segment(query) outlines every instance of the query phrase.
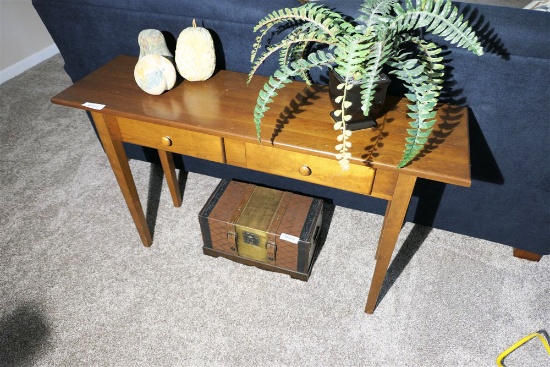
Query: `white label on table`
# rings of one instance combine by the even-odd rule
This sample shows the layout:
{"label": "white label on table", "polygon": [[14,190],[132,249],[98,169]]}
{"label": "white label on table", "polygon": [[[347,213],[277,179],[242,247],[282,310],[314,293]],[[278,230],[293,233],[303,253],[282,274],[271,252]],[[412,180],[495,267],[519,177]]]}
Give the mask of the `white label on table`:
{"label": "white label on table", "polygon": [[100,104],[96,103],[86,102],[87,103],[83,103],[82,106],[97,110],[100,110],[104,108],[105,106],[104,104]]}
{"label": "white label on table", "polygon": [[300,240],[299,237],[293,236],[285,233],[281,233],[280,238],[282,240],[283,240],[296,244],[298,244],[299,240]]}

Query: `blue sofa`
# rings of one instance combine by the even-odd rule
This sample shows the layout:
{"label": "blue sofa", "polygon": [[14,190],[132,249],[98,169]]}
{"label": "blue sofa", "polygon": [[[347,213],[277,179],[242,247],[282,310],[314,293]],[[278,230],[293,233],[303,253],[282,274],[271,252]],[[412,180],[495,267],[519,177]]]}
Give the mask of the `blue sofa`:
{"label": "blue sofa", "polygon": [[[550,254],[550,109],[550,13],[510,8],[457,3],[480,34],[486,53],[482,58],[449,46],[450,76],[443,99],[447,102],[469,106],[472,173],[472,187],[466,188],[419,180],[405,220],[495,242],[541,255]],[[179,33],[196,18],[198,23],[211,31],[215,41],[219,68],[248,73],[250,65],[249,55],[255,36],[252,31],[253,25],[271,10],[300,5],[296,0],[206,0],[198,1],[176,0],[32,0],[33,4],[61,52],[65,62],[65,70],[74,82],[121,54],[138,55],[137,35],[142,29],[153,28],[163,31],[172,51]],[[235,178],[297,191],[325,198],[336,204],[371,212],[384,214],[384,201],[314,185],[185,157],[180,157],[178,167],[219,177]],[[140,147],[126,145],[129,158],[158,162],[157,153]],[[350,16],[357,15],[359,0],[323,1]],[[260,73],[268,73],[275,66],[269,63],[261,68]],[[393,83],[391,93],[400,93],[399,85]]]}

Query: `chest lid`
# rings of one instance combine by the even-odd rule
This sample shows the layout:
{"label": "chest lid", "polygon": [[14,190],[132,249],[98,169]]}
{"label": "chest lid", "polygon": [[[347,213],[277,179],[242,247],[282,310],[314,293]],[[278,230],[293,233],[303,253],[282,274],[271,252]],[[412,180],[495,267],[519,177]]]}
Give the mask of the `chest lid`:
{"label": "chest lid", "polygon": [[[268,232],[272,229],[276,229],[277,219],[283,215],[287,205],[289,197],[288,193],[282,191],[256,186],[246,205],[238,219],[236,225],[264,232]],[[286,196],[285,200],[282,199]]]}

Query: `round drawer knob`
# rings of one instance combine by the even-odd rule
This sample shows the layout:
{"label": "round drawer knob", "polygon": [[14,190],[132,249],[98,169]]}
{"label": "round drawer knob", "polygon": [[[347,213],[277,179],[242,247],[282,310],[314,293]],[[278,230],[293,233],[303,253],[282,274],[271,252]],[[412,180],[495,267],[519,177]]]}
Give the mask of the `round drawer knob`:
{"label": "round drawer knob", "polygon": [[299,171],[300,174],[304,176],[308,176],[311,175],[312,171],[311,168],[306,165],[304,165],[300,167],[298,171]]}
{"label": "round drawer knob", "polygon": [[165,136],[161,138],[161,141],[164,146],[170,146],[172,145],[172,141],[170,137],[166,136]]}

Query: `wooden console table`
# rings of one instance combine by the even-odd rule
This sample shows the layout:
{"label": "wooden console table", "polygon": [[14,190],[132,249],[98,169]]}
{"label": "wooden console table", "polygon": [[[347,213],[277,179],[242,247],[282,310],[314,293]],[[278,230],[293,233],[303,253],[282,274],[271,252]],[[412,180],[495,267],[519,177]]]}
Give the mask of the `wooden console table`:
{"label": "wooden console table", "polygon": [[[396,169],[403,150],[408,121],[406,101],[390,98],[377,128],[353,132],[351,169],[343,172],[334,157],[337,132],[333,130],[329,114],[331,107],[326,86],[307,87],[304,83],[296,82],[281,90],[264,118],[262,126],[262,143],[257,142],[252,114],[257,96],[266,79],[256,76],[247,87],[245,74],[221,71],[205,82],[182,82],[173,89],[159,96],[149,95],[139,89],[134,80],[133,70],[138,58],[120,56],[52,98],[53,103],[90,111],[107,155],[144,246],[151,246],[152,240],[122,142],[128,142],[157,149],[175,207],[181,205],[181,196],[173,163],[172,152],[332,187],[387,200],[388,204],[376,254],[376,263],[365,310],[368,314],[374,311],[393,251],[408,207],[417,177],[463,186],[471,186],[467,111],[463,108],[445,105],[439,107],[436,124],[430,140],[421,157],[402,169]],[[105,105],[100,111],[95,104]]]}

